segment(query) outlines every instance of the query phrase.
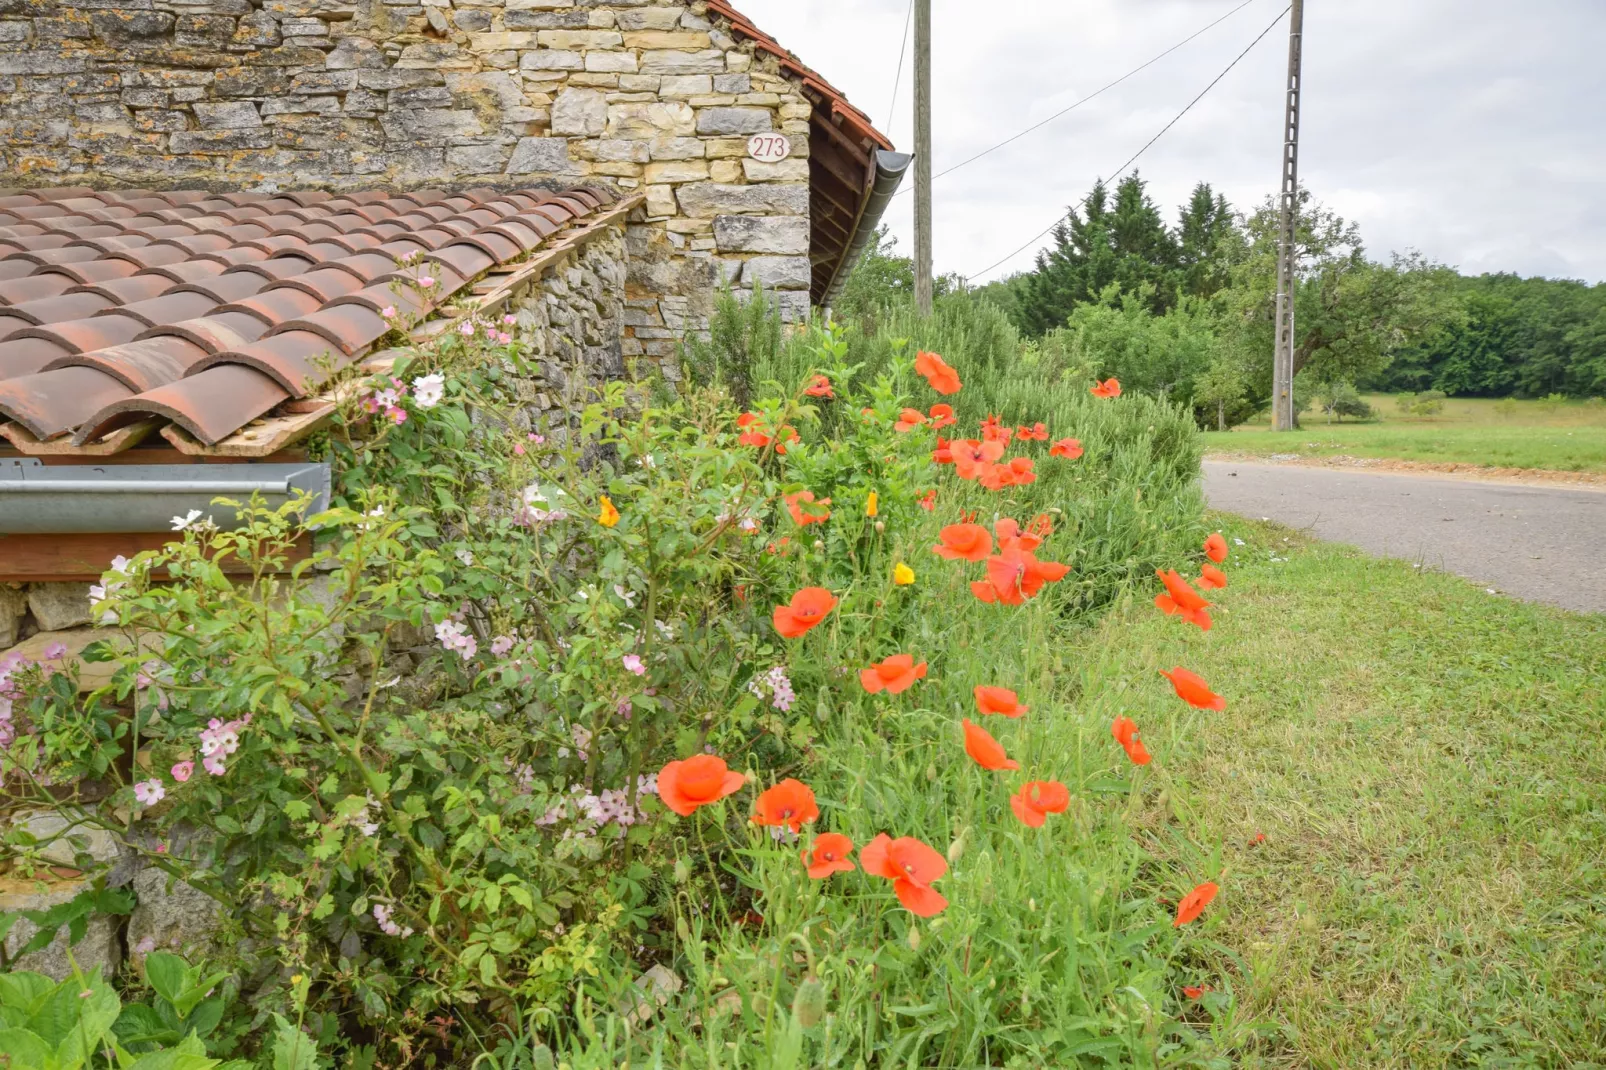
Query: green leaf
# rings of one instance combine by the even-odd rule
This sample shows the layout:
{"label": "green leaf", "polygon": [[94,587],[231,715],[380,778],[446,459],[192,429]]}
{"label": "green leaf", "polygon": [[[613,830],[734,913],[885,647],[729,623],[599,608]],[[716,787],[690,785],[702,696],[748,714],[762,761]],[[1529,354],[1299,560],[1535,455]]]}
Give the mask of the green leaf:
{"label": "green leaf", "polygon": [[224,1001],[219,997],[202,1002],[187,1016],[186,1024],[198,1036],[203,1038],[211,1034],[220,1022],[224,1012]]}
{"label": "green leaf", "polygon": [[314,1041],[276,1012],[273,1017],[275,1023],[272,1045],[272,1070],[316,1070],[316,1055]]}
{"label": "green leaf", "polygon": [[14,971],[9,973],[0,974],[0,1022],[19,1025],[33,1015],[57,986],[56,982],[41,974],[24,971]]}
{"label": "green leaf", "polygon": [[17,1068],[44,1068],[52,1063],[54,1055],[53,1049],[35,1034],[24,1028],[0,1029],[0,1058],[8,1058],[11,1066]]}
{"label": "green leaf", "polygon": [[485,955],[479,959],[479,971],[482,982],[488,986],[494,984],[497,973],[497,958],[493,955]]}
{"label": "green leaf", "polygon": [[291,820],[304,820],[310,813],[310,805],[302,800],[288,800],[283,807],[284,811]]}
{"label": "green leaf", "polygon": [[181,1039],[181,1034],[170,1027],[156,1010],[144,1004],[133,1003],[125,1006],[113,1026],[113,1032],[121,1043],[125,1045],[148,1043],[171,1043]]}
{"label": "green leaf", "polygon": [[144,966],[147,978],[159,996],[176,1005],[187,984],[188,966],[182,958],[175,954],[159,951],[152,951],[146,957]]}

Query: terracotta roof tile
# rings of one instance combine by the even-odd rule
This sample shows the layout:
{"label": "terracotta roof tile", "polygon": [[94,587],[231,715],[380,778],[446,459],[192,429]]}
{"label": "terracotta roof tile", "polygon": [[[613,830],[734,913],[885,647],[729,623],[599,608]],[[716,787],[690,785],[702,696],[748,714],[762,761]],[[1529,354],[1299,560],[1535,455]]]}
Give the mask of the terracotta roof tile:
{"label": "terracotta roof tile", "polygon": [[[415,321],[486,270],[521,259],[569,222],[615,203],[609,190],[516,190],[229,193],[135,190],[99,192],[78,188],[0,191],[0,421],[15,420],[37,439],[89,444],[108,432],[154,416],[171,421],[203,444],[214,445],[287,400],[314,393],[330,372],[358,358],[391,330],[384,308]],[[425,274],[437,280],[428,289],[415,284]]]}

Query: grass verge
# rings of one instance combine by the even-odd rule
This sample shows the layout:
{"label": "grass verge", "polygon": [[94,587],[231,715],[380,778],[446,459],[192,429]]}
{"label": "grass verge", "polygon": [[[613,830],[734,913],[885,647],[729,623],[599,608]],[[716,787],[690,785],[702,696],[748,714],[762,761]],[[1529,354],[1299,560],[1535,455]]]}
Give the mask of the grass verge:
{"label": "grass verge", "polygon": [[1271,432],[1262,421],[1227,432],[1211,432],[1204,435],[1208,450],[1256,455],[1284,454],[1310,458],[1349,456],[1526,469],[1606,473],[1606,407],[1585,402],[1554,405],[1536,401],[1499,402],[1481,399],[1451,399],[1440,416],[1422,417],[1402,415],[1392,397],[1372,395],[1365,399],[1382,413],[1381,421],[1330,423],[1318,415],[1306,414],[1301,430],[1290,435]]}
{"label": "grass verge", "polygon": [[[1597,742],[1606,734],[1606,617],[1583,617],[1494,597],[1463,581],[1331,545],[1307,544],[1283,530],[1222,516],[1227,533],[1249,543],[1234,550],[1231,589],[1216,593],[1216,628],[1207,638],[1189,635],[1194,667],[1231,699],[1225,714],[1192,714],[1149,689],[1137,689],[1131,710],[1151,741],[1166,790],[1147,804],[1147,832],[1156,853],[1189,867],[1198,844],[1223,844],[1223,895],[1205,930],[1223,953],[1199,960],[1183,983],[1215,987],[1198,1008],[1236,1065],[1247,1067],[1593,1067],[1606,1065],[1606,756]],[[1102,623],[1098,675],[1113,682],[1177,643],[1177,623],[1140,604]]]}

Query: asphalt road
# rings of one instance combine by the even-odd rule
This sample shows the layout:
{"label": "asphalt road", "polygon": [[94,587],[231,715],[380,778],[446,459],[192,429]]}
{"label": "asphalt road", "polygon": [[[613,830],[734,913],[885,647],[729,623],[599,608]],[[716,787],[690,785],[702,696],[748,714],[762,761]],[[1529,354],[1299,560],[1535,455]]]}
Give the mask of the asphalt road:
{"label": "asphalt road", "polygon": [[1211,507],[1249,517],[1270,519],[1328,541],[1351,544],[1371,552],[1451,572],[1514,597],[1586,612],[1606,612],[1606,492],[1335,470],[1304,466],[1206,461],[1204,485]]}

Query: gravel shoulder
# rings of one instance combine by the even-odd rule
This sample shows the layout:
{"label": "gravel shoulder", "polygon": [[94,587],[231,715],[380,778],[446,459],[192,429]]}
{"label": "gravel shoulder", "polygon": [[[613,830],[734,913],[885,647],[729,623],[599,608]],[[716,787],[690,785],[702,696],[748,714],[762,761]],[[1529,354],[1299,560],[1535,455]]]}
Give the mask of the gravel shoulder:
{"label": "gravel shoulder", "polygon": [[1454,573],[1499,593],[1582,612],[1606,613],[1606,492],[1589,486],[1538,485],[1428,475],[1232,460],[1206,460],[1203,483],[1212,508],[1282,523],[1324,540],[1354,545],[1375,553]]}

